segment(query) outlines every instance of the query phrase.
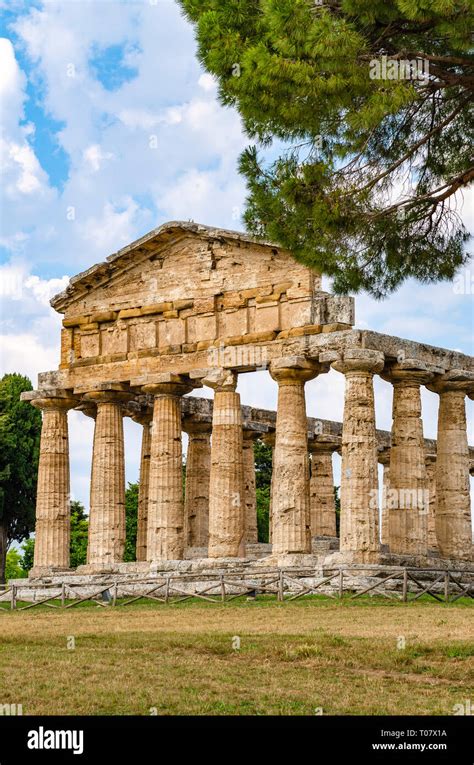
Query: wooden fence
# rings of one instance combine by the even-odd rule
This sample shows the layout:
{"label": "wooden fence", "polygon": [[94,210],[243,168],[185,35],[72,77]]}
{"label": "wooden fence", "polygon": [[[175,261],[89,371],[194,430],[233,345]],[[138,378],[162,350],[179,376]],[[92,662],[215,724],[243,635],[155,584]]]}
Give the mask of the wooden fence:
{"label": "wooden fence", "polygon": [[[193,599],[214,603],[228,602],[241,597],[253,599],[260,595],[272,597],[283,603],[318,594],[334,599],[348,598],[354,600],[364,595],[376,595],[408,603],[427,595],[439,602],[452,603],[463,597],[474,599],[474,571],[405,568],[380,569],[377,576],[375,571],[360,566],[331,569],[324,573],[310,569],[291,570],[278,568],[252,572],[175,574],[158,576],[153,579],[115,579],[98,584],[64,581],[60,585],[30,583],[26,579],[24,585],[13,584],[0,591],[0,611],[26,610],[41,606],[59,609],[73,608],[87,601],[91,601],[104,608],[111,606],[124,607],[140,600],[148,600],[167,604],[184,602]],[[28,599],[20,597],[23,590],[28,590]]]}

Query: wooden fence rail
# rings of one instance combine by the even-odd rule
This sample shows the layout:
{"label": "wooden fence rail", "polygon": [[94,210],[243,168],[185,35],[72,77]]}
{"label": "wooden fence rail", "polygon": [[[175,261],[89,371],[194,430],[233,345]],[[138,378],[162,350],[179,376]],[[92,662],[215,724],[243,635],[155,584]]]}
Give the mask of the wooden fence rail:
{"label": "wooden fence rail", "polygon": [[[281,568],[244,572],[176,574],[163,575],[159,578],[130,580],[117,579],[95,583],[75,583],[67,580],[59,584],[41,584],[25,581],[25,585],[13,584],[0,589],[0,612],[28,610],[40,606],[58,609],[69,609],[90,601],[101,607],[124,607],[140,600],[147,600],[163,603],[180,603],[193,599],[214,603],[228,602],[243,597],[255,599],[258,595],[274,597],[280,602],[290,602],[307,596],[321,594],[334,599],[357,599],[364,595],[375,595],[408,603],[428,595],[438,602],[453,603],[462,597],[474,599],[474,570],[457,570],[417,569],[405,567],[370,569],[359,566],[334,569],[322,573],[313,569],[288,570]],[[25,597],[21,597],[22,590],[28,590]]]}

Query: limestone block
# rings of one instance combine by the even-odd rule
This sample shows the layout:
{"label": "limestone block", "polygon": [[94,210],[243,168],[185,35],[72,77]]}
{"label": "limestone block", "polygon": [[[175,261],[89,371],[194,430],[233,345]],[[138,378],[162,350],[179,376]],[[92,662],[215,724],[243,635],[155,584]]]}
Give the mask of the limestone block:
{"label": "limestone block", "polygon": [[158,324],[158,344],[160,347],[174,345],[180,345],[186,340],[185,331],[185,322],[179,318],[177,319],[164,320]]}
{"label": "limestone block", "polygon": [[290,329],[301,326],[319,323],[313,320],[312,313],[312,302],[311,297],[299,300],[290,300],[281,303],[280,307],[281,329]]}
{"label": "limestone block", "polygon": [[115,324],[108,328],[101,330],[101,355],[109,355],[117,353],[127,353],[128,337],[127,326],[123,324]]}
{"label": "limestone block", "polygon": [[255,332],[278,331],[280,328],[280,312],[279,305],[269,306],[265,306],[264,304],[256,307],[255,312]]}
{"label": "limestone block", "polygon": [[157,341],[156,322],[153,320],[145,320],[129,324],[129,350],[132,351],[156,347]]}
{"label": "limestone block", "polygon": [[187,317],[187,341],[190,343],[197,343],[202,341],[213,340],[217,337],[217,320],[215,314],[204,314],[200,315]]}
{"label": "limestone block", "polygon": [[73,329],[69,328],[61,329],[61,339],[60,362],[60,368],[68,367],[73,360],[74,336]]}
{"label": "limestone block", "polygon": [[83,358],[97,357],[100,353],[100,334],[98,331],[86,334],[81,333],[80,338],[80,357]]}
{"label": "limestone block", "polygon": [[244,335],[248,330],[248,322],[247,311],[246,307],[241,309],[225,311],[219,312],[219,337],[226,337]]}
{"label": "limestone block", "polygon": [[162,302],[160,303],[155,303],[143,306],[140,310],[140,315],[150,315],[159,314],[173,309],[173,302]]}

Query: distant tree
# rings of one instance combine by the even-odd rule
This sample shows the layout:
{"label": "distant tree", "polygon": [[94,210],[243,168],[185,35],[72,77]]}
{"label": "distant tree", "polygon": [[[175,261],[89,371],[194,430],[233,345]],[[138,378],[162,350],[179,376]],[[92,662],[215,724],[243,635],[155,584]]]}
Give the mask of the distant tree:
{"label": "distant tree", "polygon": [[258,541],[267,543],[269,540],[269,518],[270,496],[270,486],[256,488],[257,527],[258,531]]}
{"label": "distant tree", "polygon": [[35,542],[34,537],[30,537],[23,543],[22,547],[23,555],[21,561],[21,565],[24,571],[27,572],[33,567],[34,561],[34,550]]}
{"label": "distant tree", "polygon": [[270,495],[270,488],[272,473],[272,447],[257,439],[254,443],[254,457],[255,463],[256,485],[257,522],[258,534],[258,542],[269,542],[269,517]]}
{"label": "distant tree", "polygon": [[42,415],[27,402],[20,402],[20,393],[32,390],[31,380],[19,374],[6,374],[0,381],[0,581],[5,581],[6,554],[12,541],[20,542],[27,538],[34,527],[38,460]]}
{"label": "distant tree", "polygon": [[23,578],[27,576],[27,571],[24,570],[22,563],[22,557],[20,553],[17,549],[10,549],[7,554],[6,558],[5,579],[7,582],[11,579]]}
{"label": "distant tree", "polygon": [[89,521],[82,503],[78,501],[71,501],[70,507],[71,517],[70,563],[71,567],[75,568],[80,565],[85,565],[87,558],[88,531],[89,525]]}
{"label": "distant tree", "polygon": [[139,484],[138,483],[129,483],[126,492],[125,504],[126,516],[126,539],[124,557],[124,561],[131,562],[136,560],[137,519],[138,517],[138,504]]}

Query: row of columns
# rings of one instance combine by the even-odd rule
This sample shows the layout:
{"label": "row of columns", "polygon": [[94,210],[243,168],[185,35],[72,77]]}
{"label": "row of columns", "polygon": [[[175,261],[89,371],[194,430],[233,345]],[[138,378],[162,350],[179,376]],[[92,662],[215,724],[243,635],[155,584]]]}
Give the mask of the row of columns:
{"label": "row of columns", "polygon": [[[373,376],[380,372],[394,387],[392,443],[387,471],[387,512],[383,515],[382,540],[388,539],[392,553],[425,555],[435,536],[441,557],[467,559],[471,556],[471,529],[468,476],[469,464],[464,398],[474,382],[463,373],[449,373],[436,377],[418,363],[410,360],[386,366],[383,353],[367,350],[346,350],[343,355],[322,354],[317,362],[301,357],[287,357],[271,363],[270,373],[278,384],[278,406],[275,435],[271,497],[271,539],[274,555],[311,552],[311,535],[336,535],[331,455],[334,445],[308,441],[304,383],[332,367],[346,376],[342,446],[340,549],[361,562],[377,562],[380,552],[377,463],[379,458],[376,439]],[[154,396],[153,416],[144,417],[137,548],[138,560],[182,559],[186,545],[208,546],[208,557],[242,557],[247,543],[257,539],[253,463],[252,436],[243,434],[240,395],[236,392],[237,376],[231,371],[217,370],[201,381],[214,389],[212,436],[195,422],[181,423],[181,397],[194,387],[187,378],[177,375],[161,375],[141,390]],[[122,560],[125,538],[125,491],[122,407],[132,394],[121,390],[86,392],[82,401],[96,405],[96,417],[92,466],[88,563],[103,566]],[[67,408],[78,403],[64,398],[35,400],[44,413],[39,474],[35,566],[67,566],[69,474],[67,440]],[[429,522],[430,495],[422,429],[420,387],[424,383],[440,396],[437,455],[435,473],[436,501],[434,524]],[[183,501],[181,427],[189,433],[187,492]],[[310,480],[309,449],[314,473]]]}

